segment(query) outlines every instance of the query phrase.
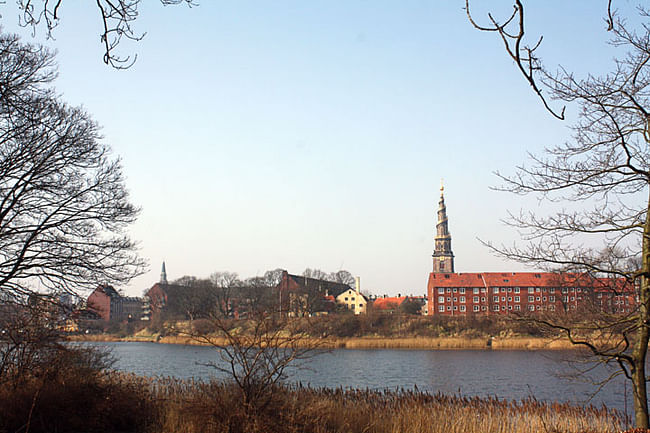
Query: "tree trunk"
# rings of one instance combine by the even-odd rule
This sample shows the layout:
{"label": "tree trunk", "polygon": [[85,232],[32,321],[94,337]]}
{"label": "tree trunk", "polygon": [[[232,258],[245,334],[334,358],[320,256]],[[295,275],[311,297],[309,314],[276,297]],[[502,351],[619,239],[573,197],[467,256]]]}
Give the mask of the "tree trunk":
{"label": "tree trunk", "polygon": [[632,373],[632,380],[634,396],[635,425],[639,428],[649,428],[647,396],[645,365],[650,333],[648,329],[650,318],[650,278],[647,277],[650,275],[650,218],[650,200],[649,198],[644,227],[642,246],[642,273],[639,285],[639,313],[637,337],[633,349],[632,356],[634,360],[634,365]]}

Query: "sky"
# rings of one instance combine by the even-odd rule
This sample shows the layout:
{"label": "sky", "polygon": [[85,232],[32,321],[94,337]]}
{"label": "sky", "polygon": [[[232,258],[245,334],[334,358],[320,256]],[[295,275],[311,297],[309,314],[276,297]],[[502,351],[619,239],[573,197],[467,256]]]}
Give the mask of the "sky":
{"label": "sky", "polygon": [[[281,0],[274,2],[201,0],[198,7],[167,6],[153,0],[141,3],[135,31],[147,33],[141,41],[121,43],[120,54],[137,54],[137,61],[129,70],[116,70],[102,64],[101,23],[93,2],[64,2],[60,9],[61,20],[52,41],[19,26],[14,1],[0,6],[2,29],[21,34],[26,41],[41,42],[56,49],[59,68],[56,90],[68,104],[84,107],[102,127],[104,139],[122,163],[132,202],[143,210],[129,232],[150,264],[148,271],[119,290],[136,297],[158,281],[163,260],[170,280],[186,275],[205,277],[216,271],[236,272],[245,279],[279,267],[300,275],[308,267],[330,272],[344,269],[361,278],[362,290],[375,294],[424,294],[431,267],[440,182],[443,178],[456,272],[519,271],[526,268],[494,256],[478,240],[509,244],[520,240],[517,232],[502,223],[508,211],[539,210],[539,201],[492,190],[500,182],[493,172],[511,173],[532,153],[571,138],[571,120],[576,118],[576,107],[567,107],[568,120],[562,123],[549,116],[505,53],[498,36],[473,30],[463,10],[464,1]],[[549,67],[563,66],[580,74],[610,71],[615,50],[606,44],[605,1],[541,1],[527,6],[529,34],[545,36],[540,52]],[[475,2],[476,17],[485,24],[487,2],[498,17],[512,12],[511,1]],[[623,1],[618,7],[629,11],[635,4]]]}

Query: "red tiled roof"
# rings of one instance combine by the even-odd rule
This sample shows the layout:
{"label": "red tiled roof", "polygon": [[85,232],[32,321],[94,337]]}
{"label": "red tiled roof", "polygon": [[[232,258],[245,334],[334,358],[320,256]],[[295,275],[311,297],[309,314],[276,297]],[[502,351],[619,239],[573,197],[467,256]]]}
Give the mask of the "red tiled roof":
{"label": "red tiled roof", "polygon": [[406,295],[401,297],[388,297],[378,298],[374,301],[373,306],[375,309],[386,310],[392,309],[400,305],[407,299]]}
{"label": "red tiled roof", "polygon": [[429,287],[559,287],[563,286],[570,287],[593,287],[599,285],[603,288],[611,288],[613,283],[621,289],[626,285],[624,279],[595,278],[587,274],[570,273],[534,272],[484,272],[482,273],[430,273],[429,280]]}

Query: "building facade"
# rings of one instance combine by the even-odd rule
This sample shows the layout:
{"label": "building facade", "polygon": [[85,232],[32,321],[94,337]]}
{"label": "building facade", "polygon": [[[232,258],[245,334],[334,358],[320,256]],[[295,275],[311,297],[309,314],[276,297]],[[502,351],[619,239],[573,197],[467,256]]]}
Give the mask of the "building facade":
{"label": "building facade", "polygon": [[639,302],[634,289],[621,278],[601,278],[582,273],[509,272],[454,273],[454,256],[451,249],[451,236],[448,229],[448,223],[442,187],[434,242],[433,271],[429,275],[427,287],[427,314],[433,315],[504,314],[519,312],[603,311],[618,314],[631,312]]}
{"label": "building facade", "polygon": [[505,314],[513,312],[568,311],[604,311],[612,313],[629,313],[637,303],[636,295],[625,283],[622,279],[595,278],[585,274],[569,274],[533,272],[502,272],[441,274],[432,272],[429,276],[428,287],[428,314],[458,315],[477,314]]}
{"label": "building facade", "polygon": [[134,297],[127,297],[120,295],[111,285],[100,285],[90,294],[87,300],[87,308],[99,316],[104,322],[118,321],[116,322],[139,320],[143,319],[144,306],[144,302],[142,298]]}

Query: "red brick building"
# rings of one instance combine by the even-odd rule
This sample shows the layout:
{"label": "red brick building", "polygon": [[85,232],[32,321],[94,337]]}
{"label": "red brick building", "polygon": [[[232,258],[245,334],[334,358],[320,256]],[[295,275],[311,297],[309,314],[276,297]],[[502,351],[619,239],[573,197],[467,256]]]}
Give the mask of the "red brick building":
{"label": "red brick building", "polygon": [[621,313],[630,312],[637,302],[635,292],[628,287],[622,279],[594,278],[586,274],[568,274],[524,272],[500,273],[495,271],[485,273],[430,273],[428,284],[428,314],[462,315],[479,313],[490,314],[506,314],[511,312],[538,311],[577,311],[587,309],[596,309],[613,313]]}
{"label": "red brick building", "polygon": [[539,272],[502,272],[454,273],[454,256],[451,250],[451,236],[448,229],[448,223],[442,188],[441,188],[433,258],[433,271],[429,276],[427,288],[428,302],[427,310],[429,315],[505,314],[513,312],[563,311],[597,310],[615,313],[628,313],[639,303],[633,287],[629,286],[623,278],[596,278],[586,274],[579,274]]}
{"label": "red brick building", "polygon": [[91,311],[99,316],[104,322],[116,321],[118,322],[130,320],[141,320],[143,316],[143,310],[144,306],[142,298],[121,296],[111,285],[99,285],[89,296],[87,300],[87,308]]}

